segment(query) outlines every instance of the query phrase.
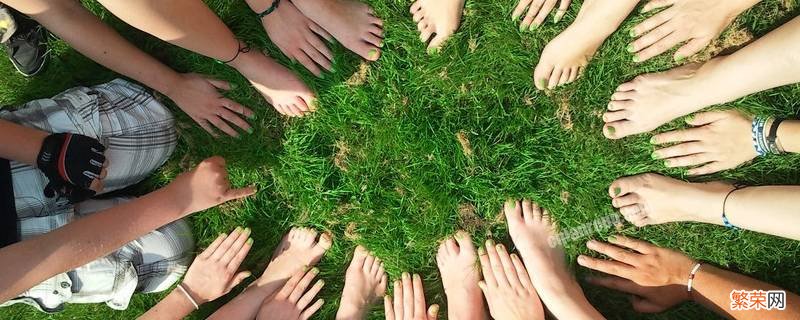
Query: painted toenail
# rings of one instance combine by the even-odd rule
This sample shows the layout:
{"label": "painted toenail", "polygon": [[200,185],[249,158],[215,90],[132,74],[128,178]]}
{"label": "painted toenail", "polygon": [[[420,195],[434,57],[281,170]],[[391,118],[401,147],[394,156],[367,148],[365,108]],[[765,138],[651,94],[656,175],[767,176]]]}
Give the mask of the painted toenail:
{"label": "painted toenail", "polygon": [[487,242],[488,245],[490,246],[494,246],[495,244],[493,240],[492,239],[488,239]]}
{"label": "painted toenail", "polygon": [[243,232],[243,233],[247,234],[251,232],[251,229],[248,227],[244,229]]}
{"label": "painted toenail", "polygon": [[669,167],[670,167],[670,162],[669,160],[665,160],[664,162],[664,166]]}
{"label": "painted toenail", "polygon": [[320,273],[319,272],[319,269],[315,267],[311,269],[311,273],[316,274]]}
{"label": "painted toenail", "polygon": [[608,239],[608,241],[617,241],[617,237],[615,236],[609,236]]}
{"label": "painted toenail", "polygon": [[621,188],[619,187],[615,187],[614,190],[615,195],[618,195],[616,196],[620,195],[621,192]]}
{"label": "painted toenail", "polygon": [[235,232],[241,232],[242,230],[242,228],[237,226],[234,231]]}
{"label": "painted toenail", "polygon": [[478,250],[478,254],[481,256],[486,254],[485,249],[483,247],[479,247]]}
{"label": "painted toenail", "polygon": [[607,127],[607,129],[608,133],[613,135],[614,133],[615,135],[616,129],[612,126],[611,126]]}
{"label": "painted toenail", "polygon": [[512,15],[512,21],[517,21],[519,19],[520,15]]}
{"label": "painted toenail", "polygon": [[368,56],[371,58],[369,59],[373,59],[377,57],[378,51],[377,49],[372,49],[368,52]]}
{"label": "painted toenail", "polygon": [[639,57],[636,55],[634,55],[632,59],[632,60],[634,63],[638,63],[639,61]]}

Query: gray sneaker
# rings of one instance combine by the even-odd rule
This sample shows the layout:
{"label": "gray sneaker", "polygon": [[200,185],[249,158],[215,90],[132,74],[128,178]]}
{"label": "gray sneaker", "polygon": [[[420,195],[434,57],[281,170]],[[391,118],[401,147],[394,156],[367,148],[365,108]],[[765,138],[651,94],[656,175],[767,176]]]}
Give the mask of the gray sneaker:
{"label": "gray sneaker", "polygon": [[19,72],[25,76],[33,76],[43,69],[49,52],[47,48],[47,40],[49,32],[43,27],[35,21],[13,11],[12,15],[16,25],[16,30],[3,45],[8,56],[14,66]]}

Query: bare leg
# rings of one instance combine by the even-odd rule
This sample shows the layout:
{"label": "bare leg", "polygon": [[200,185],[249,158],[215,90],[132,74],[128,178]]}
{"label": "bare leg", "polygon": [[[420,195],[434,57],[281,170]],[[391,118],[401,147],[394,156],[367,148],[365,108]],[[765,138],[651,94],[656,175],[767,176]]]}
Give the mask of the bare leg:
{"label": "bare leg", "polygon": [[617,139],[632,135],[651,131],[672,120],[712,105],[724,103],[750,94],[800,81],[800,33],[800,18],[795,18],[757,41],[729,56],[719,57],[702,64],[691,64],[665,72],[643,75],[618,87],[608,106],[609,111],[604,116],[605,125],[604,134],[611,139]]}
{"label": "bare leg", "polygon": [[374,61],[379,58],[383,44],[383,21],[375,15],[374,11],[367,5],[355,0],[329,0],[325,1],[305,0],[296,0],[291,2],[305,15],[327,31],[345,47],[367,60]]}
{"label": "bare leg", "polygon": [[536,87],[540,90],[549,89],[575,81],[582,72],[592,57],[608,36],[613,33],[636,6],[639,0],[617,0],[613,1],[599,0],[587,0],[583,4],[575,21],[563,32],[546,46],[534,71],[534,79]]}
{"label": "bare leg", "polygon": [[288,70],[256,50],[237,55],[240,45],[233,33],[224,24],[201,0],[175,0],[169,1],[147,0],[136,0],[122,1],[100,0],[103,5],[121,19],[135,27],[168,42],[209,57],[223,61],[228,61],[237,58],[229,64],[245,76],[279,112],[287,115],[300,116],[309,111],[313,111],[313,94],[307,86]]}
{"label": "bare leg", "polygon": [[376,257],[371,253],[367,251],[364,247],[358,246],[355,250],[353,258],[350,265],[347,270],[345,283],[339,308],[336,317],[337,320],[356,320],[365,319],[369,306],[379,301],[385,294],[387,285],[388,277],[385,272],[383,264],[380,259]]}

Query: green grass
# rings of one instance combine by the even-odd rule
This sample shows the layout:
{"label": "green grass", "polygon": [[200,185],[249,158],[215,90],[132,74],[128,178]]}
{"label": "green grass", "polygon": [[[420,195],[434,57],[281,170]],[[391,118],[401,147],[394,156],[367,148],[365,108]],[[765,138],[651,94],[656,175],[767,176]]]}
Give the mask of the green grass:
{"label": "green grass", "polygon": [[[550,210],[564,230],[614,213],[605,190],[616,177],[646,172],[657,172],[681,178],[685,171],[668,169],[650,158],[649,134],[611,142],[602,136],[600,114],[616,86],[642,73],[668,69],[675,66],[668,55],[636,66],[624,48],[630,40],[625,31],[647,16],[635,12],[601,48],[582,79],[546,95],[532,88],[532,71],[545,44],[572,22],[581,3],[573,3],[564,21],[556,25],[549,23],[536,31],[519,33],[509,17],[514,1],[468,1],[463,26],[439,55],[428,56],[407,11],[409,1],[371,1],[376,11],[384,20],[387,31],[383,58],[367,67],[363,84],[349,85],[345,82],[359,70],[359,59],[336,44],[336,72],[318,80],[297,65],[291,66],[317,91],[322,109],[307,119],[284,120],[233,70],[164,43],[124,25],[93,2],[86,4],[126,37],[177,70],[206,73],[238,84],[229,96],[256,109],[255,133],[240,138],[214,140],[173,107],[181,122],[181,141],[171,161],[138,189],[141,193],[165,184],[182,171],[211,155],[225,156],[235,185],[257,184],[261,191],[252,199],[197,214],[191,218],[199,248],[208,244],[217,234],[241,225],[252,227],[255,245],[244,266],[259,275],[282,234],[292,226],[309,226],[333,232],[335,244],[319,265],[327,285],[320,296],[327,301],[317,319],[333,319],[350,254],[356,244],[363,244],[383,259],[392,278],[407,270],[424,274],[429,303],[445,303],[434,259],[437,242],[462,227],[472,231],[477,242],[490,236],[508,243],[507,232],[497,213],[506,197],[531,197]],[[621,232],[686,252],[691,256],[762,279],[796,292],[800,291],[800,244],[766,235],[696,224],[670,224],[639,229],[627,224]],[[15,74],[9,62],[0,62],[0,104],[15,104],[52,95],[73,86],[97,84],[118,77],[58,41],[53,41],[52,59],[44,73],[29,80]],[[161,295],[136,295],[127,311],[115,312],[103,305],[69,305],[65,312],[48,317],[21,305],[0,310],[1,319],[132,319],[156,303]],[[727,179],[753,184],[800,184],[800,156],[762,158],[753,164],[704,179]],[[641,316],[632,311],[625,295],[584,285],[590,300],[610,319],[714,319],[714,315],[691,303],[661,315]],[[255,17],[241,0],[229,5],[228,1],[206,1],[241,38],[270,52],[286,65],[290,64],[269,41]],[[800,85],[762,92],[727,105],[761,114],[793,115],[800,107]],[[777,0],[766,0],[738,19],[742,27],[760,37],[796,15]],[[569,260],[588,251],[581,240],[566,244]],[[226,298],[203,307],[193,318],[205,317],[225,302]],[[466,157],[456,136],[461,131],[470,142],[473,154]],[[461,215],[459,208],[474,206],[475,216]],[[569,114],[572,130],[563,127],[563,114]],[[382,307],[378,305],[370,318],[382,319]],[[608,236],[612,230],[596,232],[594,239]],[[575,268],[580,277],[588,272]]]}

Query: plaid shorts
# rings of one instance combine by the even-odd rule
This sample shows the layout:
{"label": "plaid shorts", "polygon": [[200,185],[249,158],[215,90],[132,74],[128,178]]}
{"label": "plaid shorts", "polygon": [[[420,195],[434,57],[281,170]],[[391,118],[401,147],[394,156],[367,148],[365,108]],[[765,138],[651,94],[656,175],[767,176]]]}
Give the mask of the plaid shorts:
{"label": "plaid shorts", "polygon": [[[177,142],[174,120],[170,112],[143,88],[126,81],[118,79],[92,88],[80,87],[71,89],[52,98],[33,101],[13,110],[0,110],[0,118],[23,125],[54,133],[71,132],[95,138],[107,147],[105,154],[109,162],[108,174],[104,181],[104,192],[120,189],[141,181],[164,163],[173,151]],[[65,303],[105,303],[113,309],[126,309],[133,292],[155,292],[167,289],[182,276],[191,260],[194,245],[190,229],[184,221],[178,221],[167,225],[123,246],[115,252],[69,272],[63,273],[45,281],[5,304],[26,303],[46,312],[59,312]],[[46,198],[42,191],[48,180],[38,169],[11,160],[12,179],[19,232],[22,240],[51,231],[79,218],[129,200],[123,198],[104,200],[90,200],[71,206],[66,199]]]}

